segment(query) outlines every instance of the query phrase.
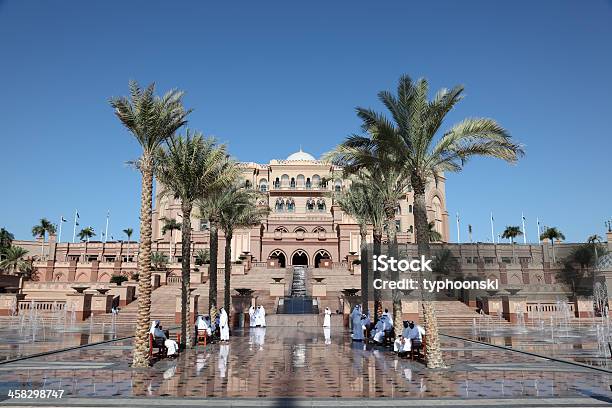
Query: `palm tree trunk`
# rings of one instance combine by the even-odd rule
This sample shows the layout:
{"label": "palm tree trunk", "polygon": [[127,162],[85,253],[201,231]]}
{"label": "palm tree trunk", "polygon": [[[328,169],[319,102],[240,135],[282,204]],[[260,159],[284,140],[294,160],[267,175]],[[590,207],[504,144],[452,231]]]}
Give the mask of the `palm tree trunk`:
{"label": "palm tree trunk", "polygon": [[[210,253],[209,276],[209,311],[210,317],[213,322],[216,317],[217,303],[217,275],[218,253],[218,225],[216,221],[210,220]],[[215,315],[213,317],[213,311]]]}
{"label": "palm tree trunk", "polygon": [[141,198],[140,221],[140,240],[138,257],[139,281],[138,313],[135,336],[132,367],[148,367],[149,363],[148,356],[150,321],[151,297],[152,286],[151,285],[151,246],[152,224],[152,193],[153,171],[151,158],[144,154],[142,160],[141,167],[142,177]]}
{"label": "palm tree trunk", "polygon": [[553,264],[556,264],[556,260],[554,244],[554,238],[551,238],[551,248],[552,254]]}
{"label": "palm tree trunk", "polygon": [[[382,314],[381,289],[374,289],[374,322],[376,323]],[[382,232],[379,228],[375,228],[373,234],[373,256],[381,256],[382,236]],[[373,279],[381,279],[381,273],[376,268],[373,272]]]}
{"label": "palm tree trunk", "polygon": [[231,259],[231,245],[233,236],[233,232],[227,230],[226,234],[225,253],[224,282],[224,306],[225,310],[229,317],[230,312],[231,296],[230,288],[231,280],[231,272],[232,268]]}
{"label": "palm tree trunk", "polygon": [[515,264],[516,263],[515,256],[515,250],[513,238],[511,239],[512,251],[512,260]]}
{"label": "palm tree trunk", "polygon": [[367,314],[369,307],[368,291],[369,293],[368,271],[368,267],[369,263],[367,247],[367,225],[360,225],[360,234],[361,238],[360,251],[360,261],[361,283],[362,307],[362,313]]}
{"label": "palm tree trunk", "polygon": [[[427,364],[428,368],[440,368],[445,367],[440,346],[437,321],[434,305],[427,291],[421,289],[422,304],[425,322],[425,328],[427,339]],[[429,230],[426,208],[425,195],[425,183],[417,176],[413,176],[411,181],[414,192],[414,215],[416,231],[418,254],[425,256],[426,259],[430,259]],[[427,280],[432,281],[432,274],[428,271],[423,271],[420,275],[420,281]]]}
{"label": "palm tree trunk", "polygon": [[183,223],[182,221],[181,258],[182,279],[181,290],[181,347],[191,347],[192,343],[190,326],[191,322],[190,311],[190,278],[191,224],[190,216],[192,209],[192,204],[189,202],[182,202]]}
{"label": "palm tree trunk", "polygon": [[[397,234],[395,220],[395,204],[386,209],[386,215],[388,250],[389,256],[398,259],[399,252],[397,238]],[[393,322],[396,335],[402,332],[403,329],[402,316],[401,291],[397,289],[392,289]],[[394,281],[399,281],[399,271],[396,267],[395,270],[391,272],[391,279]]]}

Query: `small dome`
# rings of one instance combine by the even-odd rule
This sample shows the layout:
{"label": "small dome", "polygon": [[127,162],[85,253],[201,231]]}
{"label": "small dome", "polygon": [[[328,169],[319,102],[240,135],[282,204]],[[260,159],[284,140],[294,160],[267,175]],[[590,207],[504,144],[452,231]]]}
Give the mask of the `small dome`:
{"label": "small dome", "polygon": [[314,157],[308,153],[302,151],[301,147],[300,150],[288,156],[286,160],[291,161],[316,161],[315,157]]}

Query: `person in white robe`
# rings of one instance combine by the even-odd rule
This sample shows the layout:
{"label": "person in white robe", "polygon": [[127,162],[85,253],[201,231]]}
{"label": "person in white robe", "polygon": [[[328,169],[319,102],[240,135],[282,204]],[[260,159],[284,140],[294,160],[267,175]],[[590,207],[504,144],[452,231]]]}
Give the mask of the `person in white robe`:
{"label": "person in white robe", "polygon": [[407,354],[410,350],[411,346],[410,345],[410,340],[405,338],[401,335],[398,335],[394,342],[394,352],[396,352],[399,356],[403,356]]}
{"label": "person in white robe", "polygon": [[196,321],[196,327],[198,331],[206,331],[208,337],[212,336],[212,330],[210,326],[209,322],[206,321],[203,316],[199,315]]}
{"label": "person in white robe", "polygon": [[364,327],[362,324],[362,315],[355,314],[352,320],[353,329],[352,340],[355,341],[363,341],[364,339]]}
{"label": "person in white robe", "polygon": [[252,327],[250,328],[255,327],[255,309],[253,305],[252,304],[249,308],[248,312],[249,316],[249,326]]}
{"label": "person in white robe", "polygon": [[356,316],[361,316],[360,306],[359,305],[355,305],[354,309],[352,310],[350,315],[349,318],[349,329],[351,330],[354,328],[353,323],[355,320]]}
{"label": "person in white robe", "polygon": [[160,327],[160,320],[156,320],[151,323],[150,333],[156,338],[164,338],[164,345],[167,349],[167,356],[173,356],[177,354],[178,350],[178,345],[176,341],[167,338],[165,333]]}
{"label": "person in white robe", "polygon": [[425,331],[422,326],[414,323],[414,321],[410,321],[407,328],[404,329],[408,339],[410,339],[413,345],[418,345],[422,344],[422,340],[424,335],[425,335]]}
{"label": "person in white robe", "polygon": [[325,327],[323,328],[324,334],[325,344],[328,345],[332,344],[331,343],[331,328],[329,327]]}
{"label": "person in white robe", "polygon": [[256,322],[256,326],[262,327],[266,327],[265,312],[265,308],[261,305],[259,305],[256,311],[256,316],[255,320]]}
{"label": "person in white robe", "polygon": [[387,318],[384,314],[378,321],[376,324],[372,333],[372,337],[374,341],[380,344],[382,344],[384,340],[385,334],[385,329],[387,326],[387,321],[386,323]]}
{"label": "person in white robe", "polygon": [[220,309],[220,321],[219,325],[220,329],[220,340],[223,341],[229,341],[229,324],[228,317],[227,313],[223,307],[221,308]]}
{"label": "person in white robe", "polygon": [[323,327],[331,327],[331,309],[330,311],[329,307],[326,307],[324,312],[324,316]]}

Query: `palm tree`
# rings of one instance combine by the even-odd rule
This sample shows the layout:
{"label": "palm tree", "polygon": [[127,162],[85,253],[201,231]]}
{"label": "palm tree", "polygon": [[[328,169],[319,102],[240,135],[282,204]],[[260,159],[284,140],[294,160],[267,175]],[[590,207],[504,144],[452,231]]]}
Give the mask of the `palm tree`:
{"label": "palm tree", "polygon": [[[366,135],[352,135],[337,148],[334,163],[351,169],[368,168],[385,159],[384,167],[396,167],[399,174],[407,173],[414,195],[414,213],[418,254],[430,258],[429,232],[425,195],[428,184],[436,183],[445,171],[460,172],[467,160],[474,156],[488,156],[514,162],[524,153],[522,147],[512,141],[508,132],[492,119],[480,118],[465,119],[438,137],[439,131],[446,115],[462,99],[463,87],[457,86],[450,90],[444,89],[438,92],[432,100],[428,100],[429,86],[425,78],[414,82],[406,75],[400,78],[396,95],[386,91],[379,92],[379,98],[391,114],[391,118],[367,108],[357,108],[357,114],[361,118]],[[433,305],[426,291],[422,291],[426,330],[428,334],[428,368],[445,367],[440,349],[437,322]],[[431,279],[431,272],[425,272],[424,279]]]}
{"label": "palm tree", "polygon": [[428,232],[428,238],[429,242],[440,242],[442,239],[442,235],[436,230],[436,226],[434,221],[430,221],[429,223],[428,221],[428,229],[427,234]]}
{"label": "palm tree", "polygon": [[[161,220],[164,224],[162,228],[161,233],[165,235],[169,230],[170,234],[171,243],[170,256],[170,260],[173,260],[174,256],[174,246],[173,231],[178,231],[182,229],[182,224],[175,219],[171,219],[163,216]],[[158,166],[158,173],[160,168]],[[159,179],[159,173],[158,176]]]}
{"label": "palm tree", "polygon": [[[353,180],[349,189],[336,196],[335,201],[343,211],[355,219],[359,226],[360,232],[360,260],[362,309],[363,313],[367,313],[369,308],[368,300],[369,284],[369,264],[367,242],[368,228],[368,224],[374,225],[376,229],[381,230],[385,220],[384,211],[384,207],[380,196],[373,192],[371,188],[368,188],[371,184],[361,182],[358,178]],[[374,290],[375,307],[376,315],[381,308],[380,301],[381,297],[379,288]],[[374,272],[378,275],[381,272]]]}
{"label": "palm tree", "polygon": [[195,259],[195,263],[200,266],[210,262],[210,250],[207,248],[203,249],[201,249],[197,251],[196,250]]}
{"label": "palm tree", "polygon": [[128,262],[130,258],[129,255],[129,246],[131,237],[133,233],[133,229],[131,228],[125,228],[127,229],[123,229],[122,231],[127,237],[127,258]]}
{"label": "palm tree", "polygon": [[259,192],[236,185],[227,187],[218,197],[220,204],[219,225],[225,234],[224,281],[224,308],[229,315],[230,309],[230,302],[231,298],[230,293],[232,261],[231,260],[231,249],[233,234],[236,229],[250,228],[259,225],[265,217],[269,214],[270,210],[268,206],[260,206],[256,205],[257,196],[260,196]]}
{"label": "palm tree", "polygon": [[182,304],[181,319],[182,347],[191,346],[191,332],[188,325],[191,320],[189,315],[190,305],[189,293],[190,285],[191,257],[191,216],[193,205],[196,199],[203,196],[206,192],[221,188],[233,177],[233,172],[227,172],[228,167],[235,168],[229,161],[225,146],[218,146],[213,138],[204,139],[201,133],[192,134],[186,129],[186,136],[170,137],[167,149],[160,149],[157,154],[158,172],[158,178],[162,187],[161,195],[177,197],[181,200],[181,208],[183,219],[182,225],[174,220],[164,219],[165,223],[162,232],[181,228],[181,257],[182,281],[181,296]]}
{"label": "palm tree", "polygon": [[47,233],[50,235],[56,233],[56,228],[47,218],[42,218],[39,224],[35,225],[32,229],[32,236],[42,238],[41,247],[41,261],[44,257],[44,250],[45,238]]}
{"label": "palm tree", "polygon": [[22,258],[27,254],[27,250],[21,247],[17,246],[11,246],[6,249],[4,254],[4,258],[0,262],[0,268],[6,271],[14,273],[23,270],[26,266],[27,262]]}
{"label": "palm tree", "polygon": [[93,228],[94,227],[89,226],[82,229],[77,235],[82,242],[86,241],[89,242],[90,238],[94,237],[95,236],[95,232]]}
{"label": "palm tree", "polygon": [[512,255],[513,263],[515,260],[515,250],[514,243],[515,245],[514,239],[519,236],[523,235],[523,231],[522,233],[520,226],[507,226],[502,234],[502,238],[505,239],[509,239],[511,240],[512,248]]}
{"label": "palm tree", "polygon": [[9,248],[10,248],[14,239],[14,235],[4,228],[0,228],[0,254],[2,254]]}
{"label": "palm tree", "polygon": [[163,253],[159,252],[153,252],[151,255],[151,265],[154,270],[158,271],[162,271],[166,270],[169,259],[167,255]]}
{"label": "palm tree", "polygon": [[587,239],[587,243],[592,245],[594,250],[595,260],[595,265],[599,264],[598,263],[598,250],[597,248],[599,244],[601,244],[602,240],[603,240],[599,235],[595,234],[590,236]]}
{"label": "palm tree", "polygon": [[548,227],[540,234],[540,240],[549,239],[551,243],[553,263],[556,263],[556,260],[554,244],[554,240],[564,240],[565,238],[564,234],[555,227]]}
{"label": "palm tree", "polygon": [[110,103],[115,110],[115,114],[124,126],[132,133],[143,149],[143,153],[135,163],[142,175],[140,219],[139,270],[139,283],[138,316],[136,327],[132,367],[147,367],[149,363],[148,356],[148,333],[150,328],[151,286],[151,246],[152,224],[152,196],[154,165],[154,153],[160,146],[164,142],[186,123],[186,117],[191,111],[185,109],[182,103],[183,93],[175,90],[170,91],[161,97],[154,95],[156,85],[152,84],[142,90],[136,81],[129,81],[130,97],[117,97],[111,98]]}

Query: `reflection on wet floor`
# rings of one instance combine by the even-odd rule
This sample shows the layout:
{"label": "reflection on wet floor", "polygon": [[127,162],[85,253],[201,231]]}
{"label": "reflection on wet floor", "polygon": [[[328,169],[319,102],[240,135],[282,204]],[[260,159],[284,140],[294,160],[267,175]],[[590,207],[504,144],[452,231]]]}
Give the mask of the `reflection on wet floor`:
{"label": "reflection on wet floor", "polygon": [[0,393],[10,388],[41,388],[66,389],[66,396],[95,397],[122,396],[225,397],[276,397],[280,396],[323,397],[453,397],[457,398],[586,396],[597,395],[611,397],[608,384],[612,381],[610,374],[451,338],[442,337],[444,357],[451,368],[447,370],[428,370],[420,363],[397,358],[391,352],[351,342],[347,332],[334,330],[327,332],[320,328],[292,328],[270,327],[234,332],[229,344],[214,344],[184,351],[177,360],[161,360],[148,370],[130,370],[131,339],[27,360],[27,367],[21,363],[5,364],[0,372]]}

